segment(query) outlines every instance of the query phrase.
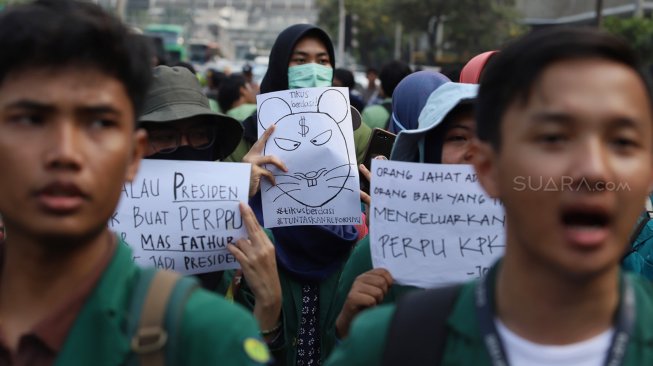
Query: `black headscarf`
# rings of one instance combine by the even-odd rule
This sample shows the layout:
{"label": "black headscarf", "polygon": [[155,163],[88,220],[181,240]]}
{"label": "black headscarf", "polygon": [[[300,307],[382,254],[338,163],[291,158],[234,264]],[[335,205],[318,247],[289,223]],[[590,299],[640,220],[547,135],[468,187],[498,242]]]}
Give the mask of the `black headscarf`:
{"label": "black headscarf", "polygon": [[327,33],[321,29],[313,25],[307,24],[296,24],[287,28],[279,34],[271,50],[269,60],[268,68],[260,87],[260,93],[266,93],[288,89],[288,65],[291,58],[292,52],[298,41],[307,36],[313,36],[321,40],[324,44],[330,57],[330,64],[335,70],[335,57],[334,48],[331,40]]}
{"label": "black headscarf", "polygon": [[[327,33],[321,29],[313,25],[307,24],[296,24],[287,28],[279,34],[271,50],[269,59],[268,68],[260,86],[260,93],[265,93],[284,90],[288,90],[288,65],[292,56],[292,52],[297,43],[303,38],[307,36],[313,36],[321,40],[326,47],[329,55],[331,65],[335,70],[335,57],[334,48],[331,40]],[[257,127],[257,116],[254,114],[243,121],[244,133],[242,138],[252,144],[258,140]]]}

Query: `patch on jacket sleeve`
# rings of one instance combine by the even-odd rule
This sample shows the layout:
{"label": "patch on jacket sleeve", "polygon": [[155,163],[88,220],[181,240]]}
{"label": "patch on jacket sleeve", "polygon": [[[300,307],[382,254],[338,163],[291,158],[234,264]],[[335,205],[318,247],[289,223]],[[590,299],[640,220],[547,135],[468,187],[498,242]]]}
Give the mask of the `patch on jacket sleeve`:
{"label": "patch on jacket sleeve", "polygon": [[267,347],[261,340],[254,338],[245,338],[243,345],[246,354],[254,361],[264,364],[270,362],[271,358],[269,351]]}

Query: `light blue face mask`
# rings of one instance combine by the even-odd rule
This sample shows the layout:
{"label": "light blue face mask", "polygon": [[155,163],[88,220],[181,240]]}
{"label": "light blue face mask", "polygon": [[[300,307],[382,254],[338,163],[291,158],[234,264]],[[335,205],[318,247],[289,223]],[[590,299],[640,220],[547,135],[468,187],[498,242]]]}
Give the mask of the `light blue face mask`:
{"label": "light blue face mask", "polygon": [[332,85],[333,71],[331,67],[322,65],[315,63],[307,63],[305,64],[292,66],[288,68],[288,85],[289,89],[305,88],[312,87],[328,87]]}

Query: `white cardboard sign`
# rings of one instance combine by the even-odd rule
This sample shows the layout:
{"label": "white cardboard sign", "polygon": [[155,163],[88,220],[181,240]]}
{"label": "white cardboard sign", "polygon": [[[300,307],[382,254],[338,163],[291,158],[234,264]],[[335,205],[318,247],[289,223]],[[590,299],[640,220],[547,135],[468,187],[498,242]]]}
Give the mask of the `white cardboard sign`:
{"label": "white cardboard sign", "polygon": [[475,172],[470,165],[423,164],[381,160],[372,160],[371,192],[372,202],[370,210],[370,247],[374,266],[388,269],[397,283],[426,288],[458,283],[477,278],[486,273],[491,264],[503,254],[505,242],[505,215],[500,201],[490,198],[478,183]]}
{"label": "white cardboard sign", "polygon": [[227,244],[248,236],[238,208],[239,202],[247,202],[251,164],[163,160],[143,160],[138,174],[132,183],[125,183],[117,210],[109,221],[109,227],[120,235],[132,248],[135,262],[140,265],[169,269],[185,274],[195,274],[236,268],[240,265],[227,249]]}
{"label": "white cardboard sign", "polygon": [[311,225],[348,225],[361,223],[359,183],[353,135],[348,89],[320,87],[288,90],[257,95],[258,138],[271,126],[275,124],[275,131],[268,140],[263,155],[274,155],[281,159],[288,168],[288,172],[284,172],[271,165],[266,166],[275,175],[276,185],[272,186],[266,179],[262,180],[261,185],[264,223],[267,228],[286,226]]}

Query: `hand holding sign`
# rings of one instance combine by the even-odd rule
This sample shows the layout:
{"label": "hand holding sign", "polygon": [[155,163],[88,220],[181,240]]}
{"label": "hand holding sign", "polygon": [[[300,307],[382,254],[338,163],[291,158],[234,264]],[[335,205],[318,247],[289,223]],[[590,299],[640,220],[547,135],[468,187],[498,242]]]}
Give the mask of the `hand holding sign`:
{"label": "hand holding sign", "polygon": [[[322,87],[288,90],[257,95],[259,137],[269,136],[264,145],[262,155],[274,155],[283,161],[285,170],[269,163],[267,167],[274,177],[274,185],[267,179],[261,181],[261,186],[264,222],[266,227],[309,225],[352,225],[361,223],[358,179],[351,116],[347,88],[326,88]],[[274,134],[268,131],[274,125]]]}
{"label": "hand holding sign", "polygon": [[120,234],[121,238],[132,247],[135,262],[141,265],[173,270],[185,274],[203,273],[238,268],[237,260],[227,250],[228,243],[245,236],[246,232],[238,207],[239,201],[246,201],[251,168],[248,164],[192,161],[144,160],[137,176],[133,182],[124,185],[119,206],[109,222],[109,226]]}
{"label": "hand holding sign", "polygon": [[357,314],[366,309],[381,303],[385,297],[390,287],[393,283],[393,279],[390,273],[385,269],[381,268],[377,268],[359,275],[354,282],[341,311],[336,321],[336,332],[340,338],[347,337],[351,323]]}
{"label": "hand holding sign", "polygon": [[268,179],[271,185],[275,185],[276,184],[274,176],[272,172],[264,167],[265,164],[271,164],[282,171],[287,172],[288,170],[284,163],[277,157],[272,155],[263,155],[264,148],[269,138],[274,131],[274,125],[265,131],[265,132],[252,147],[249,151],[243,158],[243,163],[249,163],[252,165],[252,169],[250,182],[249,197],[253,197],[259,190],[261,178],[264,177]]}
{"label": "hand holding sign", "polygon": [[372,165],[370,228],[370,238],[373,266],[389,269],[397,283],[425,288],[462,282],[482,275],[491,264],[503,254],[505,231],[505,214],[499,201],[488,196],[479,184],[473,168],[467,165],[418,164],[393,161],[373,160]]}
{"label": "hand holding sign", "polygon": [[274,246],[260,226],[251,208],[246,204],[240,203],[240,210],[248,235],[248,239],[241,239],[235,244],[228,245],[229,252],[236,257],[241,266],[245,280],[255,296],[254,315],[257,319],[261,329],[272,329],[277,323],[281,309],[281,288],[278,276]]}

